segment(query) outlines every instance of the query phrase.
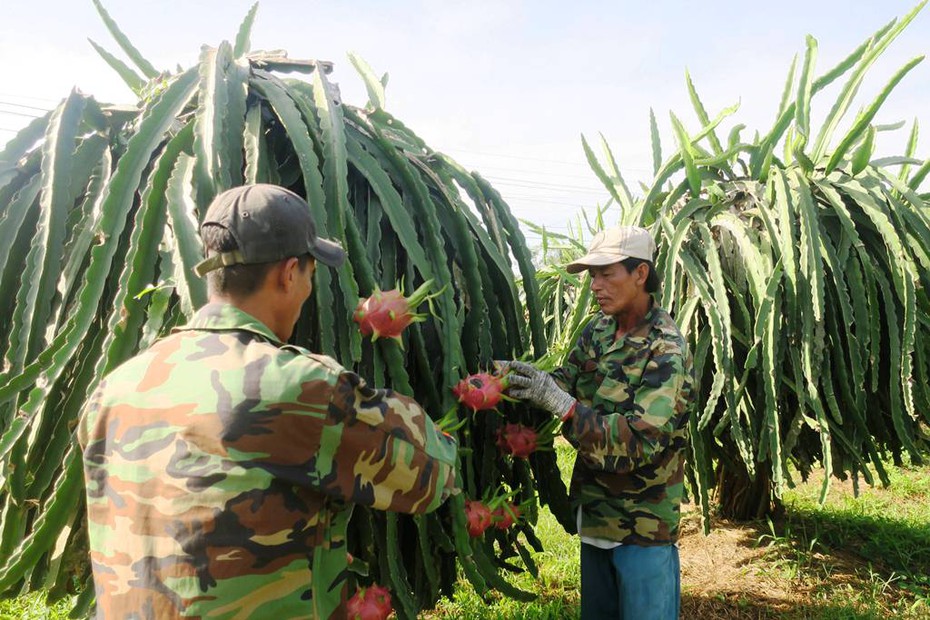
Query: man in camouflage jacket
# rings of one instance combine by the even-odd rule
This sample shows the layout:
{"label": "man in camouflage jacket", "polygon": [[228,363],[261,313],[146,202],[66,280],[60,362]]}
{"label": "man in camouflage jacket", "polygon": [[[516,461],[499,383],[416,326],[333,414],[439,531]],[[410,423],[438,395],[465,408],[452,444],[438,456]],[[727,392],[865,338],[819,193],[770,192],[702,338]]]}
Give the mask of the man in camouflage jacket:
{"label": "man in camouflage jacket", "polygon": [[337,267],[345,257],[340,246],[316,236],[308,204],[284,188],[259,185],[232,189],[215,198],[200,229],[210,256],[198,266],[198,274],[207,274],[211,300],[188,324],[107,375],[86,405],[78,430],[84,456],[91,555],[99,618],[275,618],[340,618],[345,616],[347,565],[345,534],[353,503],[410,514],[432,511],[455,489],[456,444],[436,427],[417,402],[388,390],[374,389],[332,359],[286,343],[310,291],[316,262]]}
{"label": "man in camouflage jacket", "polygon": [[567,266],[569,272],[588,270],[592,277],[591,288],[602,310],[582,332],[565,365],[549,375],[521,362],[509,362],[511,393],[563,418],[563,433],[578,451],[569,493],[578,510],[578,526],[582,541],[582,619],[621,618],[636,620],[678,618],[680,599],[680,575],[677,542],[692,381],[691,360],[685,340],[669,314],[657,306],[652,294],[658,290],[658,280],[652,262],[656,246],[647,230],[635,227],[619,227],[597,234],[585,256]]}

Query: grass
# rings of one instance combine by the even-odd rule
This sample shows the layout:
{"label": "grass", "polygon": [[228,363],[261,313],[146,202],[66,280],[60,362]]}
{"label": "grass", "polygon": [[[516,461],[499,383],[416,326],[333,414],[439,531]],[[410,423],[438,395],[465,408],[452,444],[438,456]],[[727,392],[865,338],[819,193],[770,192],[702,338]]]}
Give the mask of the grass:
{"label": "grass", "polygon": [[823,507],[818,504],[822,475],[816,475],[785,494],[785,513],[779,520],[750,524],[717,523],[710,537],[686,534],[682,542],[683,557],[728,536],[720,548],[736,571],[702,584],[697,576],[709,562],[699,563],[690,577],[684,568],[684,617],[811,619],[815,620],[893,618],[915,619],[930,618],[930,466],[889,469],[891,488],[862,487],[857,497],[851,482],[835,482]]}
{"label": "grass", "polygon": [[891,485],[888,489],[863,487],[857,497],[851,482],[836,482],[823,507],[818,502],[821,473],[785,495],[786,512],[783,519],[769,525],[777,550],[776,555],[788,569],[808,584],[810,600],[814,603],[841,600],[840,610],[849,615],[824,617],[861,617],[930,618],[930,466],[889,469]]}
{"label": "grass", "polygon": [[[577,618],[580,598],[580,542],[577,537],[567,535],[547,507],[542,507],[539,512],[539,519],[536,525],[536,533],[543,545],[544,552],[535,554],[534,559],[539,569],[539,580],[534,580],[528,572],[508,576],[509,581],[518,587],[538,594],[537,601],[526,603],[505,598],[492,591],[484,601],[464,577],[459,578],[455,599],[442,598],[435,609],[424,613],[420,617],[431,620],[473,619],[556,620]],[[566,482],[574,459],[574,452],[567,442],[561,440],[554,442],[560,469]]]}
{"label": "grass", "polygon": [[[682,619],[858,620],[892,618],[911,620],[930,619],[930,465],[888,469],[892,484],[889,489],[862,487],[857,498],[850,482],[835,481],[823,508],[818,502],[822,478],[815,475],[785,494],[785,513],[779,519],[746,524],[715,520],[709,537],[701,533],[699,512],[685,509],[682,528]],[[549,511],[542,508],[536,530],[546,550],[534,556],[540,572],[538,581],[527,573],[507,575],[513,585],[538,594],[537,600],[527,603],[507,599],[492,591],[484,600],[464,579],[460,580],[454,600],[441,599],[436,609],[421,614],[425,620],[478,619],[550,620],[577,619],[580,587],[579,538],[566,535]],[[47,610],[41,593],[0,602],[0,619],[65,619],[69,608],[67,600]],[[573,455],[569,445],[557,442],[556,447],[562,473],[568,473]]]}
{"label": "grass", "polygon": [[64,620],[68,618],[68,614],[72,606],[72,599],[64,599],[49,607],[45,601],[45,596],[43,592],[33,592],[13,599],[0,600],[0,619],[5,620]]}

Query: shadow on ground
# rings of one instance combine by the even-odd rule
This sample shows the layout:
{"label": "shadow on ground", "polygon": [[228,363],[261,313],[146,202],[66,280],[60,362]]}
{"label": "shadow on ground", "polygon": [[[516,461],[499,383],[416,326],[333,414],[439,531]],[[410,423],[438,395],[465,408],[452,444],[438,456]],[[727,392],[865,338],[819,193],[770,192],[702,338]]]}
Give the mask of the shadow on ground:
{"label": "shadow on ground", "polygon": [[698,515],[692,514],[685,517],[681,543],[683,584],[682,619],[754,619],[758,618],[803,619],[930,618],[930,527],[910,524],[895,518],[893,512],[880,516],[811,509],[790,509],[776,522],[735,523],[716,520],[708,537],[700,532]]}
{"label": "shadow on ground", "polygon": [[817,545],[828,549],[854,553],[867,562],[871,562],[890,575],[891,571],[900,574],[930,575],[930,525],[912,525],[896,519],[892,508],[887,516],[878,517],[871,515],[817,511],[812,509],[790,510],[777,525],[785,533],[790,533],[794,544],[805,546],[816,540]]}
{"label": "shadow on ground", "polygon": [[745,593],[736,593],[726,594],[721,593],[707,596],[684,595],[682,599],[681,620],[752,620],[775,619],[779,620],[824,619],[837,619],[860,620],[897,617],[875,610],[858,610],[846,604],[834,604],[814,605],[802,603],[787,603],[783,599],[760,596],[750,596]]}

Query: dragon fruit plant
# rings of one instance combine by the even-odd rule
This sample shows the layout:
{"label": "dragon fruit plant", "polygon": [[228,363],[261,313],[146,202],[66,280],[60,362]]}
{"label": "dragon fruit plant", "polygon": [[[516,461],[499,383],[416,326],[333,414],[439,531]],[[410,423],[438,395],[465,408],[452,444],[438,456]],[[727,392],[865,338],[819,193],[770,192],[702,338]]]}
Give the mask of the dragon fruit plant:
{"label": "dragon fruit plant", "polygon": [[[76,589],[73,617],[87,617],[95,599],[82,517],[83,473],[71,436],[85,398],[108,372],[193,315],[209,299],[205,282],[193,274],[203,255],[197,224],[216,193],[245,184],[277,183],[306,198],[319,234],[343,244],[348,257],[340,269],[320,270],[294,330],[293,344],[335,358],[373,385],[384,386],[426,405],[433,420],[451,411],[443,429],[459,439],[462,493],[447,499],[456,507],[454,519],[446,519],[446,509],[417,517],[355,509],[348,528],[363,535],[346,539],[353,573],[371,568],[370,579],[390,586],[397,616],[414,619],[459,581],[459,558],[475,558],[465,576],[481,595],[492,590],[527,599],[533,595],[507,583],[485,545],[470,545],[464,521],[464,500],[513,478],[514,465],[528,494],[545,499],[562,523],[574,519],[554,454],[508,464],[495,458],[494,425],[467,415],[449,387],[498,356],[536,359],[549,348],[532,252],[515,217],[497,190],[481,176],[431,148],[384,106],[384,84],[361,58],[350,56],[370,95],[360,106],[342,100],[332,76],[333,62],[249,49],[257,4],[243,20],[234,40],[204,46],[195,67],[159,68],[145,59],[98,0],[96,8],[130,65],[100,47],[96,48],[137,96],[112,107],[74,89],[53,111],[34,119],[0,149],[0,237],[9,240],[0,256],[0,280],[11,284],[0,322],[4,366],[0,383],[0,471],[16,471],[0,493],[0,597],[44,589],[52,604]],[[453,544],[421,546],[421,539],[406,534],[422,527]],[[528,551],[524,540],[499,541],[502,555]],[[418,578],[427,558],[433,579]],[[389,567],[378,562],[384,556],[398,560]],[[528,414],[526,406],[514,405],[515,415]]]}

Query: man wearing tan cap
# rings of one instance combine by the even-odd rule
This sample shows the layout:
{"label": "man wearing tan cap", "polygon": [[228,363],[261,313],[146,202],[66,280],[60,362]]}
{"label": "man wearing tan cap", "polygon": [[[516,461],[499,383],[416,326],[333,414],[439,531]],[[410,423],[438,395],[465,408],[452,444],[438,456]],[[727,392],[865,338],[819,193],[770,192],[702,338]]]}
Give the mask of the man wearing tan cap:
{"label": "man wearing tan cap", "polygon": [[578,511],[578,527],[581,538],[581,619],[622,618],[629,620],[662,620],[678,618],[680,602],[680,573],[677,545],[680,504],[683,493],[683,470],[693,378],[687,345],[671,316],[658,306],[653,295],[660,287],[653,263],[655,244],[649,232],[639,227],[622,226],[603,231],[594,237],[586,255],[566,266],[568,273],[590,272],[592,291],[601,310],[583,331],[565,364],[549,375],[524,362],[505,362],[511,371],[509,393],[563,419],[563,434],[578,451],[571,482],[571,498]]}

